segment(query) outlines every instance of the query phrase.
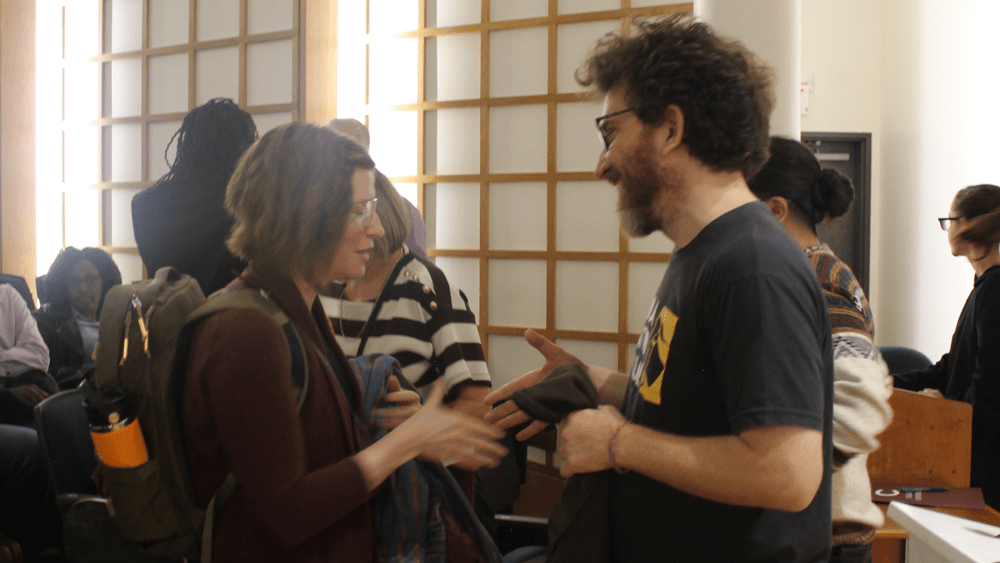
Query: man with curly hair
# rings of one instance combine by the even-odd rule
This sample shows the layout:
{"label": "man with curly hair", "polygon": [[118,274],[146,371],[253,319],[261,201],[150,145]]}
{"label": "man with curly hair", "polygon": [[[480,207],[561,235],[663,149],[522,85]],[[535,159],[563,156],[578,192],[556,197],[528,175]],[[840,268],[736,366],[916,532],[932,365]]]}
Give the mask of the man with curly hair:
{"label": "man with curly hair", "polygon": [[[768,121],[772,106],[770,71],[739,43],[719,37],[706,25],[682,16],[640,24],[631,36],[608,35],[598,45],[576,78],[605,94],[604,115],[596,120],[604,145],[595,174],[617,187],[620,222],[628,236],[641,237],[661,230],[676,246],[642,332],[629,376],[592,365],[585,368],[603,406],[571,413],[559,424],[563,476],[610,470],[610,560],[615,561],[722,561],[825,562],[830,555],[832,368],[830,323],[822,291],[801,249],[747,187],[747,181],[768,159]],[[531,330],[525,336],[546,358],[545,365],[491,394],[490,404],[544,378],[557,365],[582,362]],[[495,409],[488,418],[504,427],[529,419],[511,401]],[[544,425],[536,422],[518,437],[524,438]]]}

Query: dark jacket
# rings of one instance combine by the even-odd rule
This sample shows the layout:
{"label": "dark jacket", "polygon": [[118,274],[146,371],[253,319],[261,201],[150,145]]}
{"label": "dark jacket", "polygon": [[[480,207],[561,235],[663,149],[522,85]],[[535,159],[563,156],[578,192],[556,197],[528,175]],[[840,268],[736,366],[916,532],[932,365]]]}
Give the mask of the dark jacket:
{"label": "dark jacket", "polygon": [[40,333],[49,350],[50,360],[48,370],[62,389],[73,388],[80,383],[93,364],[84,352],[82,337],[72,310],[67,304],[61,307],[51,304],[47,304],[33,313]]}

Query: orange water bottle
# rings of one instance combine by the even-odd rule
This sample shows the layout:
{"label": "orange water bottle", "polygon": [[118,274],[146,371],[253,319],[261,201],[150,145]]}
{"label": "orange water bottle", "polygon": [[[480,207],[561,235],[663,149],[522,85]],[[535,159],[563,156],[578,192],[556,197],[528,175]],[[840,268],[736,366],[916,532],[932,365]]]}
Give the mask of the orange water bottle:
{"label": "orange water bottle", "polygon": [[99,391],[101,405],[92,404],[88,398],[83,401],[88,415],[90,432],[97,456],[102,463],[110,467],[119,468],[134,468],[149,462],[149,456],[139,421],[134,415],[129,405],[127,392],[121,388],[112,388]]}

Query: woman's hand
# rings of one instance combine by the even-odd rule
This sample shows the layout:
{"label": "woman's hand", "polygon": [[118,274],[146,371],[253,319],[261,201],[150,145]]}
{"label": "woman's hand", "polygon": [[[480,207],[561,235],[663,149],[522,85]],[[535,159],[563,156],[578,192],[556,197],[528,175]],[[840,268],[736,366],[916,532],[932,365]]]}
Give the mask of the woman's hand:
{"label": "woman's hand", "polygon": [[390,430],[397,427],[416,413],[421,408],[421,398],[417,392],[402,389],[397,377],[393,375],[389,377],[388,384],[389,392],[385,395],[385,400],[398,406],[380,408],[375,410],[375,421],[377,425],[385,429]]}
{"label": "woman's hand", "polygon": [[456,410],[445,407],[442,403],[445,392],[444,380],[439,380],[434,386],[426,404],[407,420],[398,426],[392,433],[412,444],[418,457],[434,460],[447,465],[454,464],[465,470],[474,470],[484,466],[495,467],[507,452],[506,448],[497,442],[505,434],[481,420]]}

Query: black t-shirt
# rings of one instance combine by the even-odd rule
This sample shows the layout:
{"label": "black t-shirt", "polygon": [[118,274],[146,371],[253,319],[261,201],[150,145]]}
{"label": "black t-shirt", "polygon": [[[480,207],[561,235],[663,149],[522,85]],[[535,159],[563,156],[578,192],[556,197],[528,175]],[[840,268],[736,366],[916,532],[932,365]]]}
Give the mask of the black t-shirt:
{"label": "black t-shirt", "polygon": [[755,202],[726,213],[705,227],[690,244],[674,253],[640,338],[623,409],[628,419],[655,430],[686,436],[734,435],[757,425],[787,425],[824,431],[824,474],[820,489],[809,507],[798,513],[728,505],[693,496],[635,472],[614,476],[611,487],[612,550],[619,563],[654,561],[763,561],[800,562],[827,561],[830,545],[831,523],[832,382],[833,377],[830,323],[823,294],[806,256],[764,205]]}

